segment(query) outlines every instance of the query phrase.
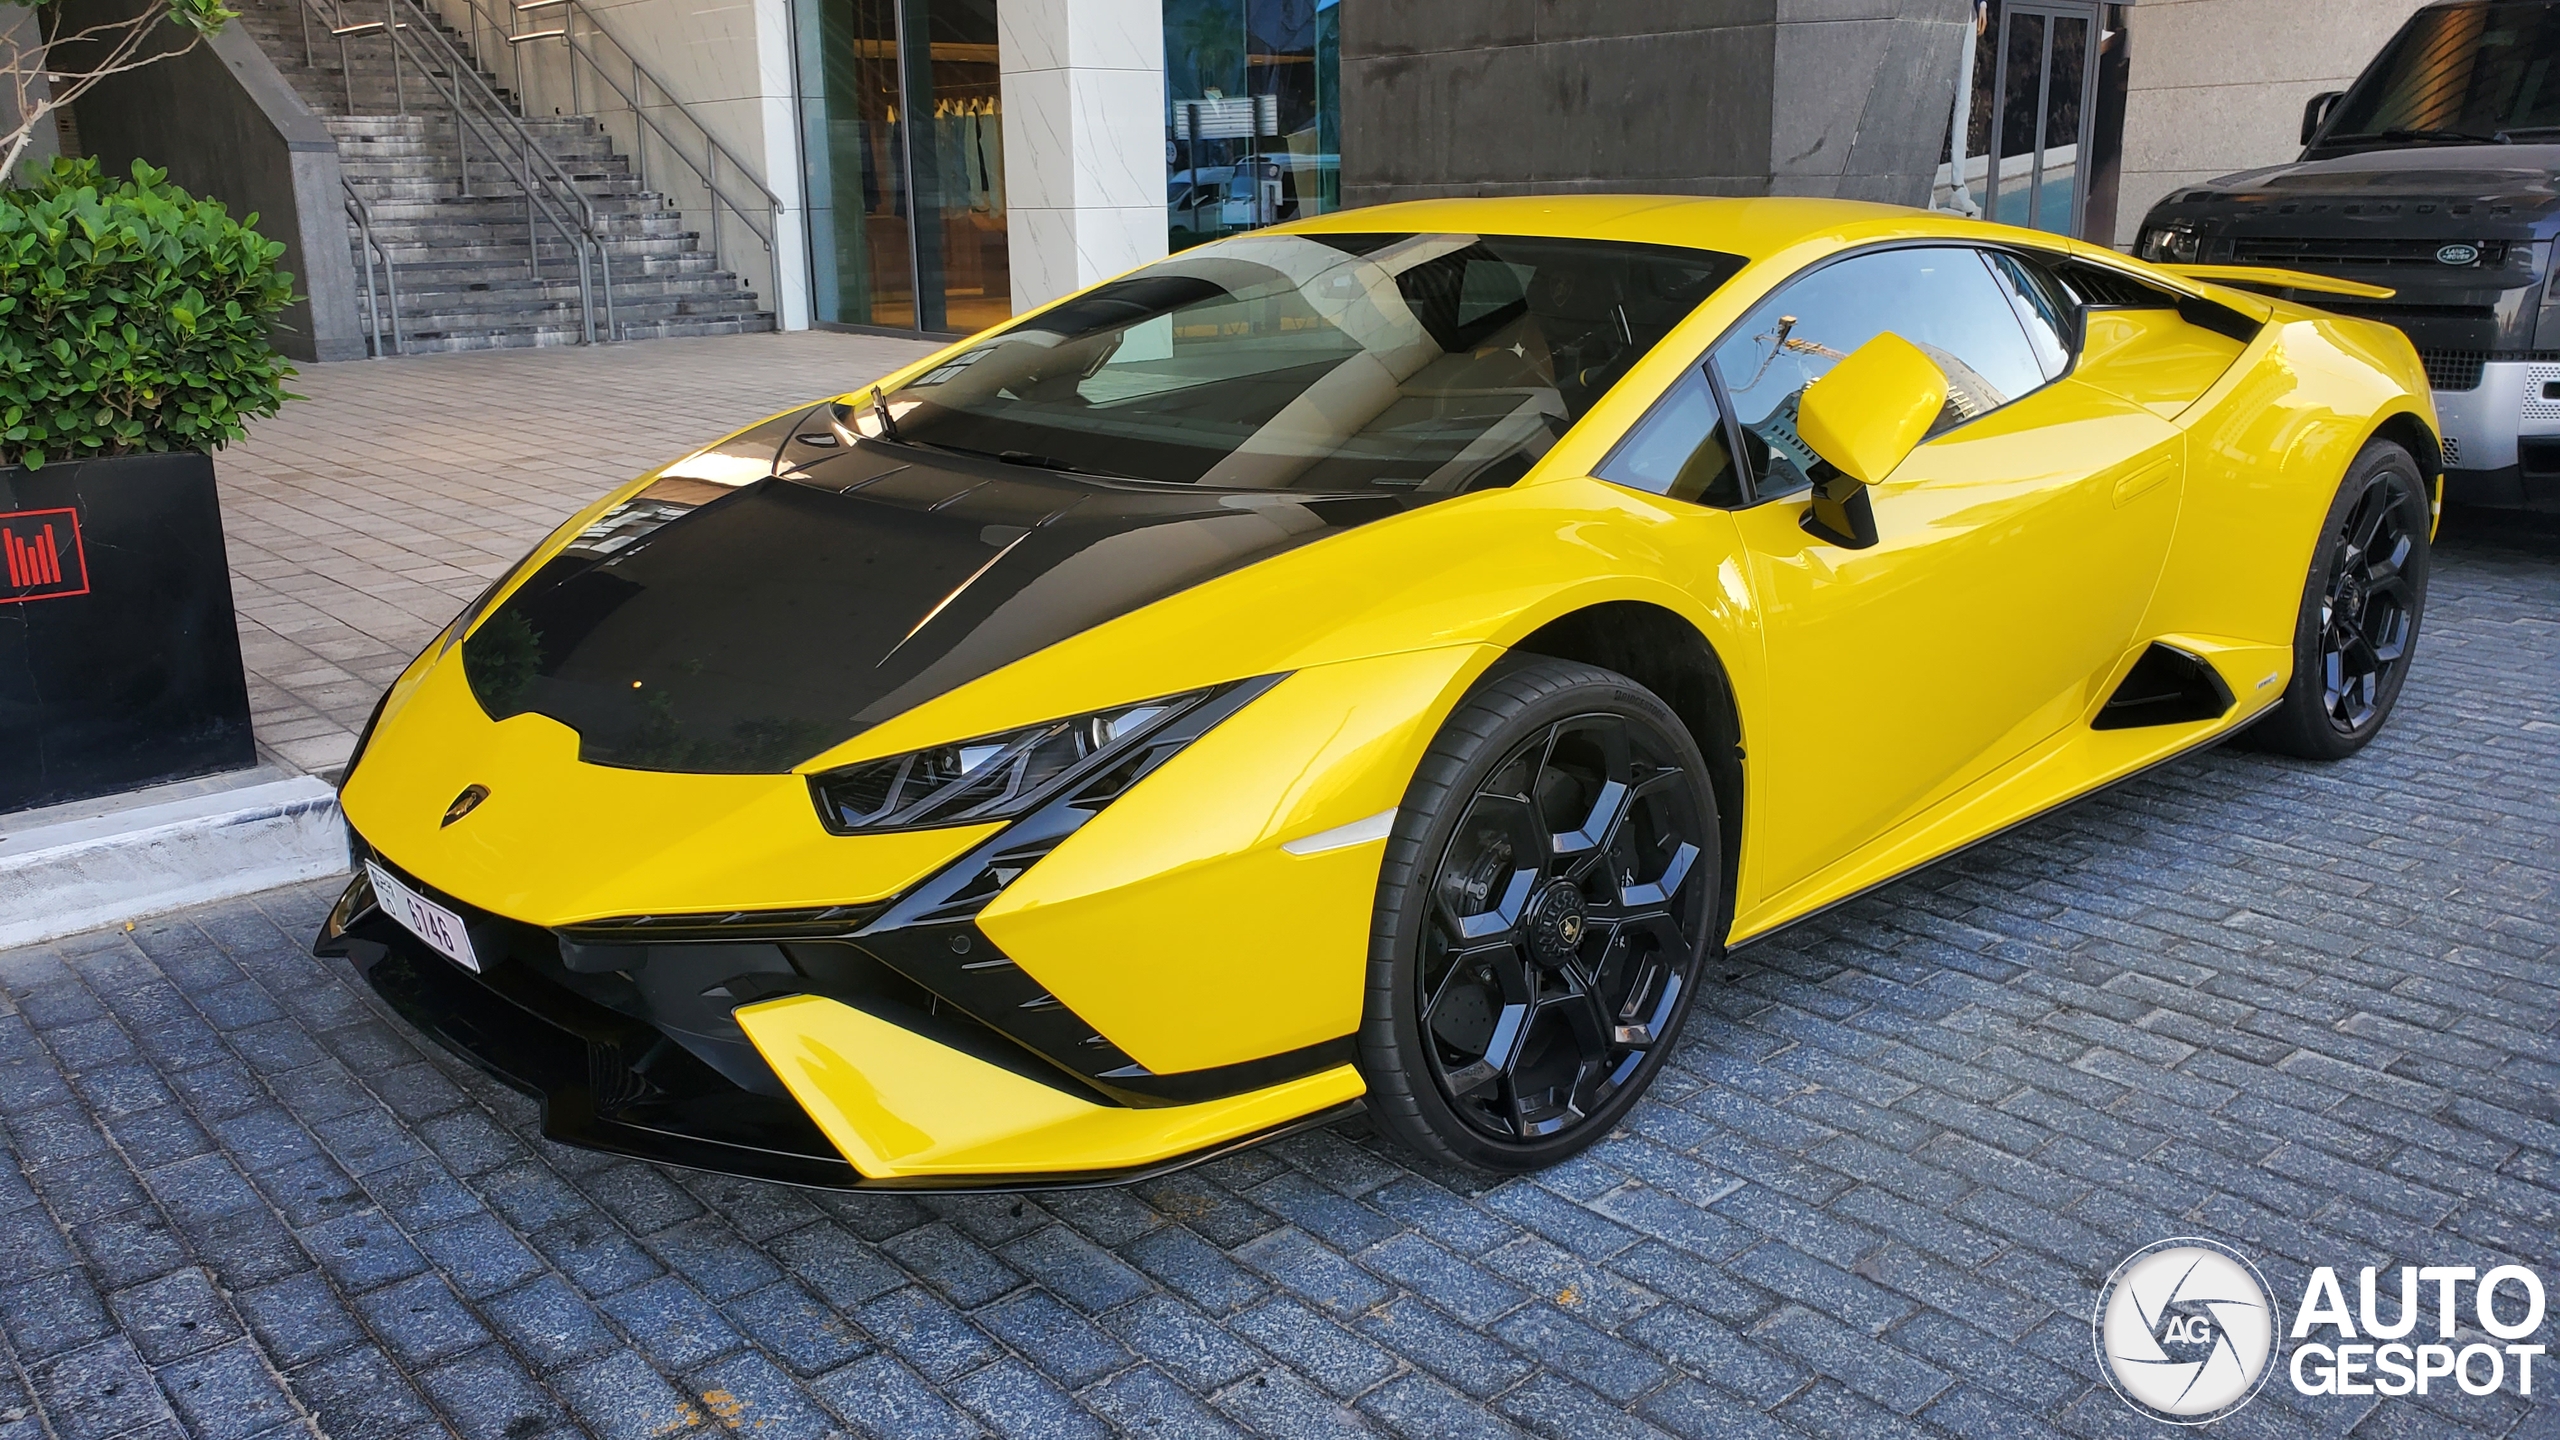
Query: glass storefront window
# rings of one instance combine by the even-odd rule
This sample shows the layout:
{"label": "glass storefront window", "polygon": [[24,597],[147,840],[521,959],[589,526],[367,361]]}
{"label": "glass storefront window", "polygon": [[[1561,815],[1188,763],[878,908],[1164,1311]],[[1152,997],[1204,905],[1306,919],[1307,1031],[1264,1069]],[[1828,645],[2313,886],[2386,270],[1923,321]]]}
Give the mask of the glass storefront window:
{"label": "glass storefront window", "polygon": [[1218,237],[1340,208],[1339,137],[1339,40],[1337,0],[1164,0],[1168,245],[1174,251]]}
{"label": "glass storefront window", "polygon": [[808,165],[808,212],[815,316],[821,323],[882,326],[935,332],[974,331],[1000,322],[1011,314],[996,0],[813,0],[798,7],[804,147]]}

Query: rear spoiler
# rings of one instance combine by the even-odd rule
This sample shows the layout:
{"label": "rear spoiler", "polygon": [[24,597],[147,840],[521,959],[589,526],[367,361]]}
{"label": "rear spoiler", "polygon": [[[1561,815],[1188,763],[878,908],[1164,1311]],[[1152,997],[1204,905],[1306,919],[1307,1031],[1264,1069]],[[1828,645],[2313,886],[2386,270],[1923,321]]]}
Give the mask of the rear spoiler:
{"label": "rear spoiler", "polygon": [[2393,288],[2277,267],[2199,264],[2195,265],[2158,265],[2154,267],[2193,281],[2237,287],[2301,291],[2375,300],[2392,298],[2397,292]]}

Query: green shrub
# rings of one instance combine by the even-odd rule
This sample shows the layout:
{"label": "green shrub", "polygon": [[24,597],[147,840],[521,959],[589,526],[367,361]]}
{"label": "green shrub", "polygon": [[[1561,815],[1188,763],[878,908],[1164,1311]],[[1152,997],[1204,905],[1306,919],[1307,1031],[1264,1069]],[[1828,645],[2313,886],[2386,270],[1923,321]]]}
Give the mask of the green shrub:
{"label": "green shrub", "polygon": [[274,268],[285,247],[255,232],[256,214],[235,222],[219,201],[194,198],[166,182],[166,173],[136,160],[130,179],[106,185],[94,160],[56,160],[32,187],[0,194],[0,462],[37,467],[48,461],[147,452],[213,449],[242,436],[246,419],[274,415],[290,396],[282,382],[295,373],[271,348],[268,327],[292,298],[291,276]]}

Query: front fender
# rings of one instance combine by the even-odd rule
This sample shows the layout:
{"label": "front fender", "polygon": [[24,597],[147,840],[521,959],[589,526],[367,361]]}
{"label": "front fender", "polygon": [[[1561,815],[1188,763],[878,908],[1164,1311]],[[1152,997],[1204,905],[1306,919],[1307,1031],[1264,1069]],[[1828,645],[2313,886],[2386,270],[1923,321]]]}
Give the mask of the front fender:
{"label": "front fender", "polygon": [[1162,1075],[1232,1064],[1339,1040],[1355,1031],[1361,1017],[1368,938],[1386,826],[1360,826],[1358,838],[1329,834],[1393,812],[1443,720],[1501,649],[1460,644],[1303,669],[1207,734],[1096,815],[987,905],[977,923],[1010,959],[1150,1071]]}

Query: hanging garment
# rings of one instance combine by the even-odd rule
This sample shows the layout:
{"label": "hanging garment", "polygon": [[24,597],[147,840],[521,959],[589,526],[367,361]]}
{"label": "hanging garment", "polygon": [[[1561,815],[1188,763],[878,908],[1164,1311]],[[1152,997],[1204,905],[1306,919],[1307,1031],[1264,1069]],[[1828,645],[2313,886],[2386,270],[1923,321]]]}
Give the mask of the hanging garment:
{"label": "hanging garment", "polygon": [[1004,178],[1004,150],[1001,108],[991,104],[988,111],[981,119],[981,163],[984,173],[989,213],[1001,220],[1007,215],[1007,205]]}
{"label": "hanging garment", "polygon": [[967,170],[970,209],[977,215],[991,214],[984,154],[986,139],[987,118],[975,106],[963,119],[962,135],[963,157]]}
{"label": "hanging garment", "polygon": [[938,200],[946,215],[956,216],[972,209],[968,127],[971,121],[956,108],[937,122],[937,168],[943,188]]}

